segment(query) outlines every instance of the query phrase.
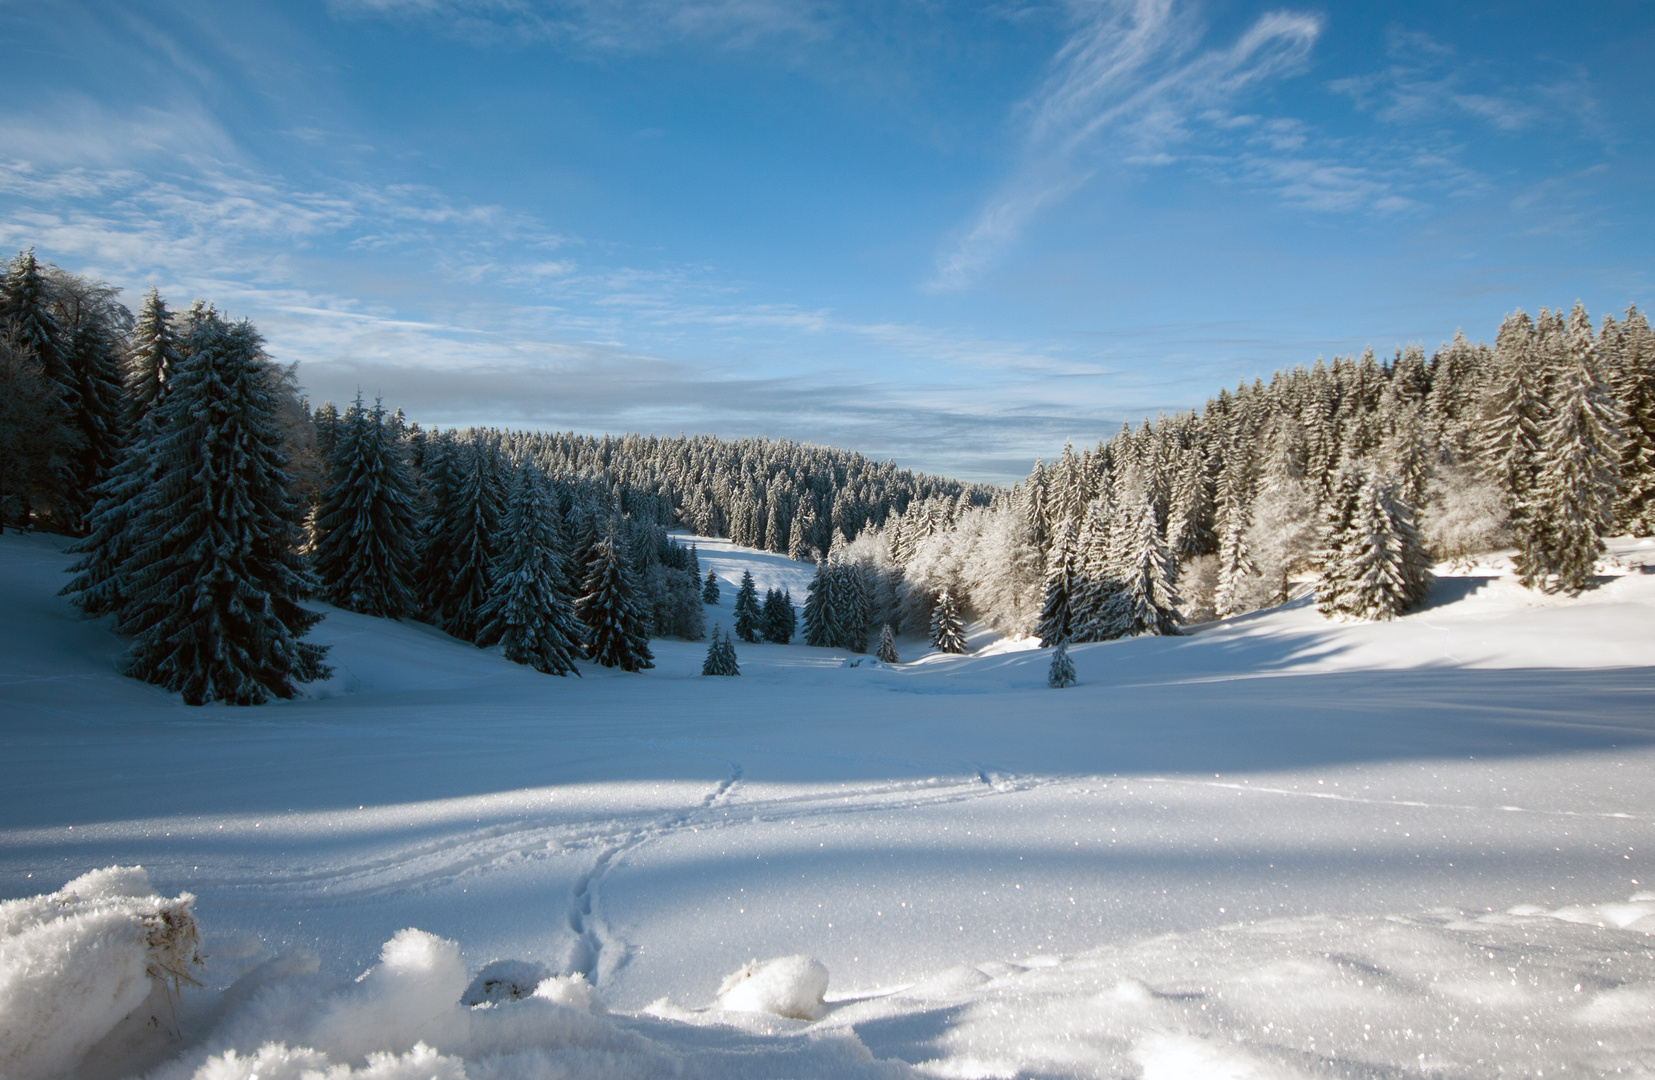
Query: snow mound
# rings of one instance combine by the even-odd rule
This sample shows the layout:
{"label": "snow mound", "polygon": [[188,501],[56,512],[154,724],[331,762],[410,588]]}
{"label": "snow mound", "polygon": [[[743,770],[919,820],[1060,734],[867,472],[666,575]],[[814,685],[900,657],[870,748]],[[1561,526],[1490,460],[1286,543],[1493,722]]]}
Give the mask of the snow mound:
{"label": "snow mound", "polygon": [[93,1047],[148,998],[157,979],[178,985],[194,981],[190,969],[199,962],[200,934],[191,910],[194,898],[188,892],[169,900],[155,894],[142,867],[112,867],[82,875],[56,893],[0,902],[0,1075],[12,1080],[63,1075],[79,1064]]}
{"label": "snow mound", "polygon": [[519,1000],[536,992],[536,988],[553,974],[544,964],[512,960],[496,960],[484,966],[462,996],[462,1004],[469,1006]]}
{"label": "snow mound", "polygon": [[820,1019],[824,1012],[824,997],[828,986],[829,974],[825,966],[813,958],[801,954],[776,958],[762,962],[752,961],[727,977],[720,986],[718,1003],[721,1008],[737,1012],[756,1012],[809,1021]]}
{"label": "snow mound", "polygon": [[598,997],[595,989],[587,980],[585,974],[577,973],[567,976],[553,976],[544,980],[536,987],[533,996],[588,1013],[600,1013],[606,1011],[602,1001]]}

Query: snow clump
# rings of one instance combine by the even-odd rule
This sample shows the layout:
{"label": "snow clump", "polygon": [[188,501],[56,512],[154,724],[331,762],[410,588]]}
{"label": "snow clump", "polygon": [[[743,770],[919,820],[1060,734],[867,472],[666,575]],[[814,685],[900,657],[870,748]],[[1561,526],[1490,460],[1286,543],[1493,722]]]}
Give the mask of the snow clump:
{"label": "snow clump", "polygon": [[190,908],[195,898],[186,892],[171,900],[156,895],[142,867],[110,867],[75,878],[56,893],[0,902],[0,1075],[12,1080],[63,1075],[73,1070],[94,1046],[149,997],[158,979],[177,986],[194,982],[190,970],[201,962],[199,930]]}
{"label": "snow clump", "polygon": [[738,1012],[759,1012],[808,1021],[819,1020],[824,1013],[824,999],[829,980],[828,969],[816,959],[801,954],[776,958],[762,962],[753,960],[725,978],[719,989],[718,1004],[723,1009]]}

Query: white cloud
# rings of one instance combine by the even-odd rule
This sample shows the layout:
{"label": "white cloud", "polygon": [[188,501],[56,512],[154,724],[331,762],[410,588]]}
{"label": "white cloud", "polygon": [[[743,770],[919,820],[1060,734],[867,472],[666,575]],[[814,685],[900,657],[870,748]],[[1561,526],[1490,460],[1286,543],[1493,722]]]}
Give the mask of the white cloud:
{"label": "white cloud", "polygon": [[[1167,164],[1170,146],[1189,140],[1191,123],[1204,116],[1223,117],[1222,107],[1256,84],[1298,69],[1321,33],[1318,16],[1282,11],[1265,14],[1229,47],[1200,49],[1202,30],[1192,4],[1171,0],[1095,0],[1076,11],[1076,26],[1054,58],[1046,80],[1025,107],[1027,126],[1019,164],[1012,178],[986,202],[959,240],[939,258],[933,289],[966,287],[1010,244],[1037,213],[1069,197],[1092,177],[1098,155],[1145,164]],[[1227,126],[1246,126],[1248,119]]]}

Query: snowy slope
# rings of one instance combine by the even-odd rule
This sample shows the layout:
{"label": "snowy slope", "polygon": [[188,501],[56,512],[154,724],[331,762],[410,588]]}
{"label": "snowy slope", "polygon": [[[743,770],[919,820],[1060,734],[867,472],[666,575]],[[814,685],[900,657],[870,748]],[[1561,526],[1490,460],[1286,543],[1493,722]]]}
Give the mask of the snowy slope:
{"label": "snowy slope", "polygon": [[[352,978],[410,925],[453,941],[467,977],[497,958],[542,964],[547,972],[584,974],[625,1015],[590,1019],[593,1039],[629,1063],[615,1075],[1475,1076],[1655,1065],[1655,575],[1618,573],[1578,601],[1520,590],[1498,564],[1473,567],[1439,581],[1431,607],[1388,625],[1330,625],[1303,603],[1201,629],[1186,639],[1142,639],[1073,649],[1081,684],[1063,692],[1043,685],[1048,654],[1006,642],[965,657],[925,656],[914,639],[896,668],[843,667],[844,654],[802,647],[740,644],[741,679],[700,679],[703,644],[656,641],[657,667],[641,676],[585,667],[584,679],[546,678],[416,625],[330,612],[318,633],[339,672],[315,697],[253,710],[189,708],[113,673],[120,642],[54,597],[65,560],[50,537],[0,537],[0,897],[48,892],[98,866],[140,863],[167,894],[189,890],[208,936],[208,985],[186,1009],[214,1008],[213,993],[284,950],[310,950],[309,1002],[329,1001],[328,981]],[[814,955],[831,973],[828,1015],[815,1023],[700,1011],[751,957]],[[719,574],[728,629],[736,582],[750,567],[760,590],[784,584],[802,604],[810,568],[718,541],[699,541],[701,563]],[[562,1075],[503,1064],[492,1074],[477,1063],[488,1054],[466,1017],[432,1019],[424,1040],[468,1059],[475,1075]],[[323,1030],[245,1017],[218,1050]],[[441,999],[458,970],[427,948]]]}

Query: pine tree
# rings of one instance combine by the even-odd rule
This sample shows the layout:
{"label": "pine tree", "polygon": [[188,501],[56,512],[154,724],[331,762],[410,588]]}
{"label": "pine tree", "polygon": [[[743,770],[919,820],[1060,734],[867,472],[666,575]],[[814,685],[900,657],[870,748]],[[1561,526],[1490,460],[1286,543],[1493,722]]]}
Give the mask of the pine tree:
{"label": "pine tree", "polygon": [[557,507],[543,475],[531,462],[520,467],[501,526],[499,541],[500,553],[489,572],[493,591],[480,612],[482,624],[477,643],[484,647],[501,642],[505,658],[553,675],[580,674],[574,661],[582,649],[582,629],[567,594]]}
{"label": "pine tree", "polygon": [[313,586],[292,546],[299,509],[289,497],[268,364],[257,332],[246,322],[228,325],[206,312],[192,326],[187,359],[178,367],[159,410],[154,438],[147,452],[153,469],[143,500],[132,520],[133,549],[120,573],[129,592],[120,612],[119,629],[135,636],[127,673],[182,694],[186,703],[259,704],[271,697],[291,697],[296,684],[326,677],[325,648],[299,640],[322,617],[300,607],[296,600]]}
{"label": "pine tree", "polygon": [[750,571],[744,570],[740,585],[736,596],[734,608],[736,636],[745,642],[756,643],[760,640],[760,630],[762,623],[762,615],[759,606],[755,584]]}
{"label": "pine tree", "polygon": [[0,284],[0,328],[24,354],[39,364],[45,376],[62,389],[65,406],[72,411],[76,408],[75,383],[65,358],[66,337],[52,309],[50,290],[32,248],[17,254]]}
{"label": "pine tree", "polygon": [[[47,378],[37,361],[0,336],[0,532],[4,527],[4,521],[15,504],[20,527],[28,528],[30,508],[37,501],[50,498],[67,467],[76,442],[58,385]],[[77,564],[73,572],[85,570],[86,566]]]}
{"label": "pine tree", "polygon": [[1542,552],[1545,546],[1543,517],[1535,493],[1548,417],[1546,406],[1546,377],[1537,328],[1525,313],[1519,312],[1504,320],[1495,345],[1493,378],[1484,399],[1478,433],[1480,457],[1511,502],[1511,528],[1517,540],[1519,572],[1529,581],[1544,576]]}
{"label": "pine tree", "polygon": [[804,517],[802,513],[796,512],[793,516],[789,532],[788,546],[787,553],[789,558],[798,561],[809,561],[811,557],[810,546],[806,538]]}
{"label": "pine tree", "polygon": [[635,585],[615,535],[611,532],[595,543],[584,584],[584,593],[576,604],[576,613],[586,628],[587,656],[601,665],[634,672],[653,666],[653,655],[648,646],[647,622],[637,606]]}
{"label": "pine tree", "polygon": [[[72,423],[78,435],[78,449],[60,501],[65,518],[64,524],[84,535],[94,493],[108,480],[126,444],[127,429],[122,366],[123,330],[117,325],[113,289],[70,279],[60,300],[61,320],[68,334],[64,360],[75,389],[67,399],[72,402]],[[129,318],[124,308],[119,308],[118,317]]]}
{"label": "pine tree", "polygon": [[1076,684],[1076,671],[1067,649],[1067,642],[1060,640],[1055,645],[1048,675],[1048,686],[1052,688],[1065,688]]}
{"label": "pine tree", "polygon": [[1079,537],[1076,558],[1076,572],[1070,604],[1069,641],[1102,641],[1120,637],[1125,631],[1121,570],[1118,558],[1115,515],[1109,493],[1106,488],[1090,505]]}
{"label": "pine tree", "polygon": [[1621,486],[1618,520],[1630,532],[1645,536],[1655,533],[1655,337],[1644,315],[1634,306],[1630,308],[1618,328],[1618,371],[1617,396],[1625,417],[1624,431],[1625,439],[1620,468]]}
{"label": "pine tree", "polygon": [[442,570],[447,582],[439,613],[439,626],[448,633],[463,640],[476,641],[480,627],[481,611],[491,592],[489,571],[498,553],[494,542],[501,508],[496,452],[487,444],[475,441],[459,447],[457,477],[448,517],[442,522],[447,558]]}
{"label": "pine tree", "polygon": [[933,612],[930,626],[932,645],[942,653],[961,654],[967,651],[960,613],[949,591],[944,589],[938,597]]}
{"label": "pine tree", "polygon": [[1570,315],[1565,333],[1568,364],[1557,374],[1530,518],[1538,527],[1530,530],[1541,539],[1539,549],[1520,566],[1524,582],[1532,588],[1545,583],[1547,575],[1555,575],[1555,587],[1576,593],[1587,586],[1613,520],[1613,508],[1618,486],[1624,417],[1599,370],[1595,338],[1583,307],[1578,304]]}
{"label": "pine tree", "polygon": [[827,564],[818,560],[813,578],[807,589],[807,597],[804,605],[803,618],[806,644],[813,647],[832,647],[834,643],[830,623],[827,615],[830,587]]}
{"label": "pine tree", "polygon": [[1124,633],[1128,635],[1178,635],[1181,621],[1174,584],[1176,577],[1176,562],[1157,524],[1155,510],[1146,491],[1141,499],[1133,520],[1133,533],[1123,568],[1121,602],[1121,620]]}
{"label": "pine tree", "polygon": [[1429,558],[1425,553],[1415,524],[1413,508],[1402,498],[1401,485],[1395,478],[1375,476],[1368,476],[1357,491],[1349,518],[1335,548],[1338,553],[1324,564],[1318,583],[1318,607],[1325,616],[1375,621],[1388,620],[1417,606],[1425,597],[1431,579]]}
{"label": "pine tree", "polygon": [[702,669],[702,676],[736,676],[740,674],[737,655],[732,642],[728,635],[722,635],[716,625]]}
{"label": "pine tree", "polygon": [[761,609],[761,620],[763,636],[771,642],[784,645],[789,643],[794,632],[796,620],[790,599],[780,590],[770,589],[767,593]]}
{"label": "pine tree", "polygon": [[899,664],[899,659],[895,644],[894,633],[890,623],[885,623],[882,628],[879,642],[876,652],[876,658],[880,661],[887,664]]}
{"label": "pine tree", "polygon": [[835,630],[835,646],[858,653],[865,652],[870,629],[871,605],[867,584],[857,564],[846,561],[830,562],[829,574],[832,585],[829,619]]}
{"label": "pine tree", "polygon": [[713,570],[708,570],[701,593],[702,600],[705,605],[715,605],[719,602],[720,592],[716,576]]}
{"label": "pine tree", "polygon": [[1237,613],[1241,587],[1246,578],[1258,575],[1246,541],[1247,521],[1239,514],[1233,514],[1227,523],[1219,551],[1218,583],[1214,599],[1214,612],[1221,619]]}
{"label": "pine tree", "polygon": [[337,606],[366,615],[400,620],[416,608],[412,584],[416,560],[415,539],[416,524],[415,491],[410,469],[389,427],[381,404],[365,409],[360,395],[344,417],[329,465],[329,480],[316,514],[313,565],[324,598]]}
{"label": "pine tree", "polygon": [[1051,647],[1061,640],[1068,640],[1073,632],[1073,608],[1077,578],[1077,542],[1073,523],[1058,524],[1053,550],[1049,554],[1044,593],[1044,601],[1035,632],[1040,639],[1042,647]]}
{"label": "pine tree", "polygon": [[182,359],[180,339],[165,303],[153,286],[146,296],[135,325],[126,381],[126,396],[128,411],[127,428],[133,431],[161,401],[167,381]]}

